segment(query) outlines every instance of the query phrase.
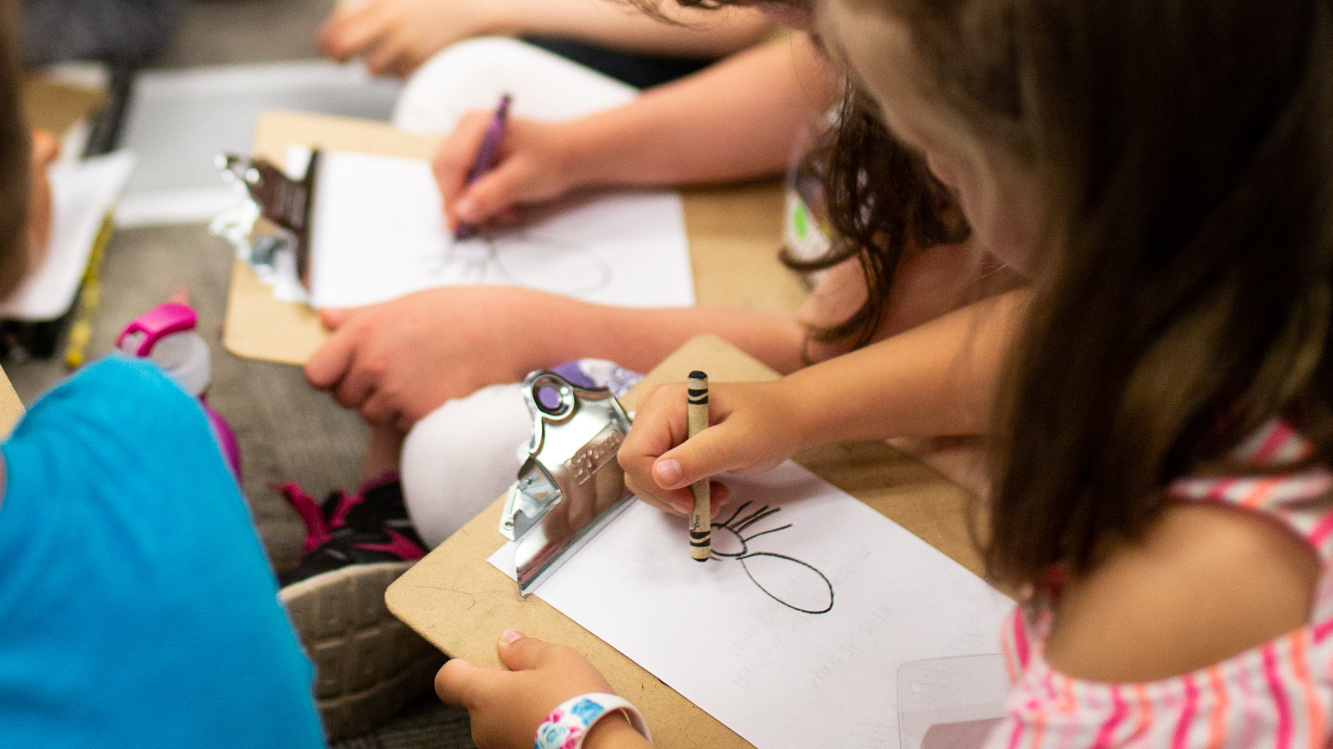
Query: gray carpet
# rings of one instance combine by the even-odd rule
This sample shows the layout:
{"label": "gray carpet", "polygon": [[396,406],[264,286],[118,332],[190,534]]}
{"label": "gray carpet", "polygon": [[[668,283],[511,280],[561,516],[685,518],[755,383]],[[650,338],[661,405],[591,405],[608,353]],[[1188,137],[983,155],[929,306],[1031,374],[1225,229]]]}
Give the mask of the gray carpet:
{"label": "gray carpet", "polygon": [[[336,406],[327,396],[310,388],[298,367],[241,359],[225,351],[219,342],[233,255],[227,243],[209,235],[201,225],[138,228],[119,231],[110,243],[102,271],[102,300],[95,323],[90,353],[93,357],[112,351],[116,335],[130,319],[167,299],[174,284],[187,283],[200,318],[200,331],[212,347],[214,377],[209,392],[210,403],[229,420],[240,442],[243,465],[243,486],[262,537],[277,566],[288,566],[298,559],[303,533],[299,520],[267,484],[295,479],[320,495],[332,488],[357,484],[359,462],[367,438],[359,417]],[[47,386],[67,373],[59,363],[36,360],[22,363],[7,362],[5,367],[25,403],[30,402]]]}
{"label": "gray carpet", "polygon": [[[200,331],[210,343],[214,358],[214,379],[209,392],[210,403],[232,424],[240,443],[243,462],[243,485],[260,533],[276,564],[283,567],[298,559],[303,532],[299,521],[268,483],[295,479],[320,496],[331,488],[354,485],[366,435],[360,420],[308,386],[299,368],[238,358],[224,351],[219,341],[232,257],[230,247],[198,226],[136,228],[119,232],[109,246],[103,270],[103,300],[94,329],[91,353],[97,356],[113,349],[115,336],[128,320],[166,298],[175,283],[188,283],[201,320]],[[336,749],[462,749],[472,747],[466,713],[441,704],[428,694],[395,718],[367,735],[335,744]],[[4,366],[24,402],[29,402],[67,373],[57,362],[35,361],[7,361]]]}
{"label": "gray carpet", "polygon": [[[201,332],[213,347],[214,379],[208,396],[213,406],[229,420],[239,439],[243,461],[243,487],[264,542],[278,567],[295,563],[303,535],[299,520],[267,485],[274,481],[299,481],[318,496],[335,487],[355,485],[367,431],[356,416],[337,407],[328,397],[311,389],[297,367],[239,359],[221,348],[220,337],[232,256],[230,248],[198,226],[147,227],[118,232],[109,246],[103,270],[102,299],[90,351],[97,356],[113,349],[115,335],[130,319],[166,299],[175,283],[187,283],[201,318]],[[198,0],[189,7],[176,41],[160,61],[170,67],[300,59],[314,56],[313,29],[332,4],[332,0]],[[368,735],[336,744],[337,749],[462,749],[471,747],[466,712],[448,708],[427,694],[396,718]],[[25,404],[67,374],[58,361],[7,361],[3,364]]]}

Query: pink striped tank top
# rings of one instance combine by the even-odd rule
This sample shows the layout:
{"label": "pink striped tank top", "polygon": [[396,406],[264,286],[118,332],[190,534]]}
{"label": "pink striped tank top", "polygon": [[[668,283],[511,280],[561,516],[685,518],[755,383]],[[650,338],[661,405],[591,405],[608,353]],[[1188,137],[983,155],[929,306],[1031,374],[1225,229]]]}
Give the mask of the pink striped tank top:
{"label": "pink striped tank top", "polygon": [[[1171,483],[1166,496],[1177,502],[1225,502],[1273,516],[1310,543],[1323,562],[1311,619],[1307,626],[1195,672],[1151,682],[1128,684],[1101,683],[1071,678],[1049,667],[1042,652],[1052,619],[1050,607],[1026,606],[1016,611],[1004,628],[1004,650],[1013,685],[1006,718],[991,734],[986,749],[1059,749],[1086,747],[1327,747],[1333,734],[1333,566],[1333,512],[1326,504],[1305,502],[1326,495],[1333,486],[1333,473],[1320,467],[1277,475],[1189,477]],[[1244,464],[1270,468],[1300,461],[1312,454],[1312,445],[1283,422],[1273,420],[1232,453]]]}

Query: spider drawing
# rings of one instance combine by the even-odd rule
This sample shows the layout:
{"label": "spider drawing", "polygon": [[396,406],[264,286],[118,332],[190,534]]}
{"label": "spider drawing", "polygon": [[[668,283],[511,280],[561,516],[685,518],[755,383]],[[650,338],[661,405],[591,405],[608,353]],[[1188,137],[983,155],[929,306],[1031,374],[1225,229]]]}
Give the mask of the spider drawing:
{"label": "spider drawing", "polygon": [[[750,542],[759,537],[779,532],[794,527],[790,524],[746,534],[751,527],[776,515],[782,509],[765,505],[748,512],[753,502],[746,502],[738,507],[726,521],[712,523],[712,553],[714,560],[738,560],[750,580],[763,592],[777,602],[798,612],[816,615],[830,612],[834,604],[834,588],[827,576],[810,564],[787,555],[774,552],[750,550]],[[761,582],[760,576],[769,582]]]}
{"label": "spider drawing", "polygon": [[428,270],[431,277],[448,279],[451,283],[478,284],[508,284],[525,286],[563,295],[578,296],[593,293],[606,287],[611,281],[611,269],[604,259],[576,244],[556,237],[520,231],[500,234],[483,234],[464,240],[454,241]]}

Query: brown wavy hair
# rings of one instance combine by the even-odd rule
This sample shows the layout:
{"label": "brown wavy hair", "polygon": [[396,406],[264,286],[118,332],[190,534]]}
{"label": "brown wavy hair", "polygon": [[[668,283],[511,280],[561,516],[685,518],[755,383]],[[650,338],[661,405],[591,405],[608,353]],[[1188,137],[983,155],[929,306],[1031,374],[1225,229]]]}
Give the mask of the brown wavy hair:
{"label": "brown wavy hair", "polygon": [[1224,460],[1228,450],[1270,418],[1287,417],[1317,446],[1316,461],[1333,460],[1333,120],[1333,8],[1328,0],[836,0],[896,17],[907,24],[923,90],[967,122],[974,136],[1027,162],[1037,176],[1050,234],[1034,249],[1032,287],[1018,343],[1006,372],[996,419],[987,561],[993,576],[1010,583],[1040,583],[1053,566],[1086,573],[1114,543],[1137,538],[1163,507],[1166,484],[1208,462]]}
{"label": "brown wavy hair", "polygon": [[0,198],[0,270],[0,299],[9,295],[23,279],[29,262],[27,223],[31,137],[27,127],[21,99],[21,87],[17,58],[17,35],[19,14],[16,3],[9,0],[0,0]]}
{"label": "brown wavy hair", "polygon": [[[858,258],[867,291],[865,303],[844,321],[828,327],[810,330],[815,341],[847,343],[854,349],[871,342],[886,307],[901,253],[909,247],[922,249],[965,240],[970,232],[947,189],[934,177],[919,154],[901,145],[884,127],[873,102],[848,81],[840,108],[838,126],[830,130],[805,158],[804,168],[820,177],[832,233],[830,250],[822,257],[811,259],[798,258],[785,247],[779,257],[788,268],[805,274],[825,270],[853,258]],[[813,13],[811,0],[674,0],[679,6],[712,9],[754,6],[762,1]],[[662,0],[627,0],[636,7],[663,22],[678,24],[660,11]]]}
{"label": "brown wavy hair", "polygon": [[962,242],[970,233],[948,190],[935,178],[919,154],[901,145],[881,123],[876,106],[858,89],[848,83],[837,126],[826,135],[822,144],[807,156],[810,169],[821,176],[832,236],[829,252],[821,258],[799,260],[785,247],[780,256],[784,265],[799,272],[812,272],[830,268],[852,258],[858,258],[868,294],[862,306],[841,323],[811,331],[814,339],[826,342],[848,342],[856,349],[872,341],[887,302],[901,255],[906,248],[928,249],[941,244]]}

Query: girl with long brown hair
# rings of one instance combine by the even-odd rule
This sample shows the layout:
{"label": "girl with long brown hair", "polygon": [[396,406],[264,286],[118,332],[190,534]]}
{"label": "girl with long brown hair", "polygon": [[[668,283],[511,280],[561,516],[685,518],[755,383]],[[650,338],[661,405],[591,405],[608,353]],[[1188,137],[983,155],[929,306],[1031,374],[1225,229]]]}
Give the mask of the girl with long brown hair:
{"label": "girl with long brown hair", "polygon": [[[897,138],[920,154],[955,199],[978,244],[1032,277],[1032,287],[994,299],[989,315],[973,315],[973,348],[956,351],[955,380],[994,395],[992,493],[980,535],[992,578],[1020,593],[1020,605],[1002,634],[1015,681],[1009,715],[990,735],[989,746],[1325,746],[1333,733],[1333,502],[1333,357],[1329,350],[1333,270],[1333,7],[1326,0],[823,0],[820,26]],[[802,370],[776,383],[713,388],[713,426],[683,446],[673,443],[684,421],[683,394],[666,388],[643,402],[620,457],[639,495],[670,508],[691,480],[726,469],[762,470],[813,444],[885,434],[883,344]],[[518,673],[491,672],[461,663],[448,664],[437,682],[443,696],[470,705],[482,746],[518,746],[546,710],[570,695],[606,688],[585,660],[561,648],[507,632],[499,652]],[[645,745],[629,722],[603,720],[582,745],[595,749]]]}

